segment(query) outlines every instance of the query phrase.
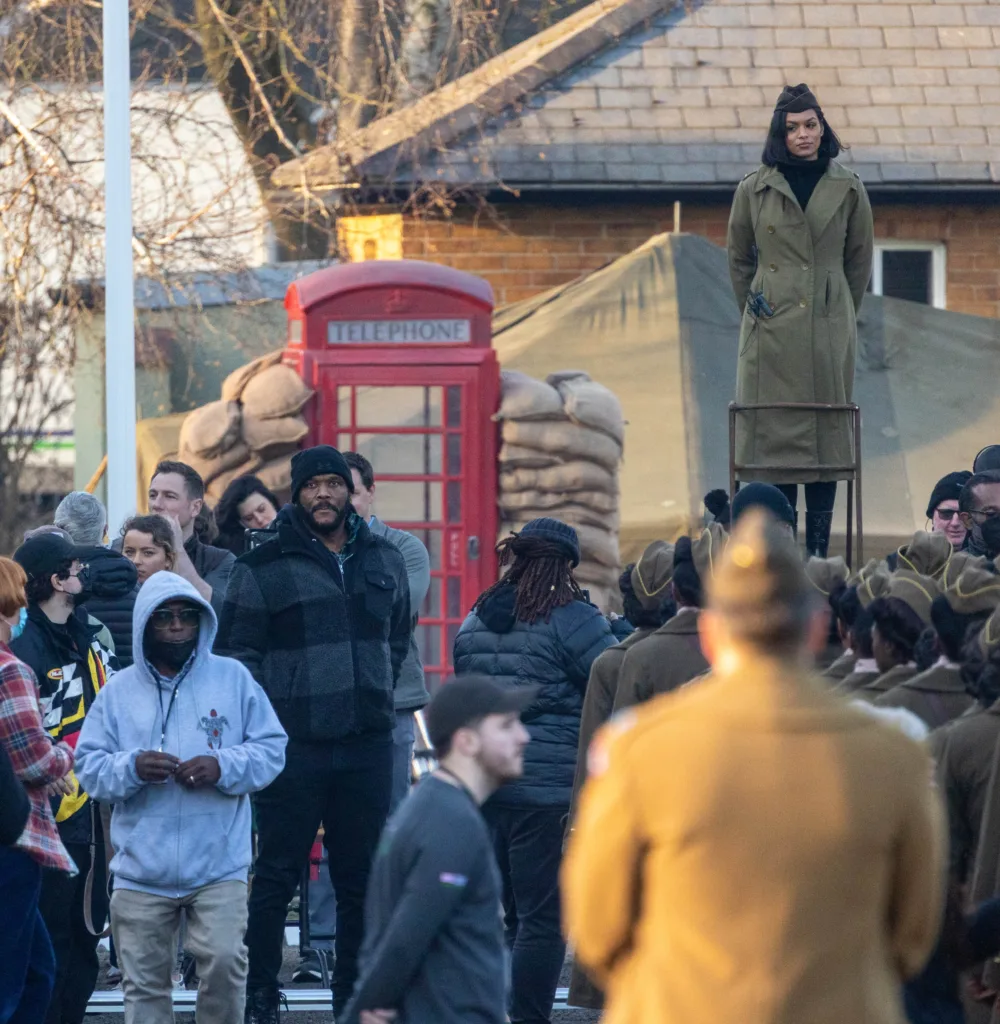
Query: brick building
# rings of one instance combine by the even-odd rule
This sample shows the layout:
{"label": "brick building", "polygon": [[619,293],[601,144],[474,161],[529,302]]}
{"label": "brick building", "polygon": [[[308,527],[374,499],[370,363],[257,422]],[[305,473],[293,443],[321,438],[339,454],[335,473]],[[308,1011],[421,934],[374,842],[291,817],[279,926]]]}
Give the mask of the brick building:
{"label": "brick building", "polygon": [[304,181],[382,213],[423,187],[448,188],[460,197],[450,216],[401,217],[403,255],[446,263],[488,277],[501,303],[519,300],[588,271],[674,225],[678,207],[680,228],[722,244],[734,185],[756,167],[775,98],[784,84],[807,81],[817,94],[829,122],[851,149],[841,157],[866,182],[875,212],[876,256],[873,291],[963,312],[1000,318],[1000,3],[898,0],[707,0],[692,5],[666,0],[599,0],[417,103],[374,123],[346,144],[318,150],[276,172],[276,184],[294,189]]}

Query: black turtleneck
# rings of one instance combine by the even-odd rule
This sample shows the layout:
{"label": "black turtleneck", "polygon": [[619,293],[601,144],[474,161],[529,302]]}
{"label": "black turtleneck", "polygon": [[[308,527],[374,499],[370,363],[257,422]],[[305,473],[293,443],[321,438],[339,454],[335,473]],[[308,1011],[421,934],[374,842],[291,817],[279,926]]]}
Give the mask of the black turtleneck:
{"label": "black turtleneck", "polygon": [[829,163],[829,159],[821,157],[814,161],[798,160],[779,163],[779,168],[789,184],[803,212],[805,211],[818,182],[825,172]]}

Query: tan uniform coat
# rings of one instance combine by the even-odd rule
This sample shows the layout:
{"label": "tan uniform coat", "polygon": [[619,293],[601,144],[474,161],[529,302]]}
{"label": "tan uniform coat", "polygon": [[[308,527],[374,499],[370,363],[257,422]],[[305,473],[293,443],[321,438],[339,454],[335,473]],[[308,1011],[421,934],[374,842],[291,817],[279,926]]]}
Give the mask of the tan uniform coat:
{"label": "tan uniform coat", "polygon": [[702,652],[698,632],[699,611],[692,609],[680,613],[655,631],[646,642],[627,653],[619,675],[619,683],[614,705],[614,711],[650,700],[655,695],[672,691],[707,671],[709,666]]}
{"label": "tan uniform coat", "polygon": [[853,671],[858,659],[858,655],[852,651],[842,653],[831,665],[822,672],[822,678],[833,683],[839,683],[846,679]]}
{"label": "tan uniform coat", "polygon": [[853,697],[873,702],[882,695],[887,693],[894,688],[912,679],[919,673],[915,664],[898,665],[886,672],[877,676],[866,684],[853,692]]}
{"label": "tan uniform coat", "polygon": [[974,705],[975,701],[967,692],[958,666],[938,664],[879,696],[874,702],[878,706],[904,708],[919,716],[930,730],[934,730],[963,715]]}
{"label": "tan uniform coat", "polygon": [[564,919],[569,940],[608,993],[605,1024],[904,1024],[900,980],[920,971],[937,938],[944,883],[944,827],[930,762],[921,747],[854,708],[814,680],[787,667],[759,662],[727,677],[712,676],[615,719],[599,734],[592,749],[593,773],[582,793],[579,812],[562,869]]}
{"label": "tan uniform coat", "polygon": [[[780,169],[762,166],[737,186],[729,222],[727,247],[733,289],[743,315],[740,333],[736,401],[743,403],[792,402],[841,404],[852,402],[857,342],[856,318],[871,275],[873,252],[873,219],[865,188],[855,173],[833,161],[817,184],[804,214]],[[738,463],[778,466],[848,465],[854,458],[851,424],[848,413],[770,411],[738,416],[736,453]],[[740,479],[790,483],[848,478],[844,472],[808,470],[741,471]],[[755,319],[746,308],[747,295],[761,290],[775,312],[772,317]]]}

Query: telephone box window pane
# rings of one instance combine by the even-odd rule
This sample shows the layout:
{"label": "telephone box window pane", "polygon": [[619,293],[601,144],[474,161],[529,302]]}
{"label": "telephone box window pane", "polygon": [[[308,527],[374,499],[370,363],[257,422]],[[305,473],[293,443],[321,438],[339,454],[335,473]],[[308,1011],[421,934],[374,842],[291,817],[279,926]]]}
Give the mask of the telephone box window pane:
{"label": "telephone box window pane", "polygon": [[448,463],[448,475],[453,476],[459,476],[462,471],[462,435],[458,434],[447,434]]}
{"label": "telephone box window pane", "polygon": [[431,570],[441,570],[442,535],[440,530],[414,529],[409,531],[420,540],[428,550],[430,561]]}
{"label": "telephone box window pane", "polygon": [[461,579],[457,577],[452,576],[447,578],[447,616],[450,618],[459,618],[463,616],[463,610],[461,606]]}
{"label": "telephone box window pane", "polygon": [[371,462],[378,477],[385,475],[423,475],[440,474],[442,470],[442,438],[440,434],[358,434],[356,450]]}
{"label": "telephone box window pane", "polygon": [[440,521],[442,516],[442,496],[440,483],[419,481],[392,481],[378,480],[377,485],[377,510],[379,518],[386,522],[416,523]]}
{"label": "telephone box window pane", "polygon": [[455,385],[447,387],[447,427],[457,427],[461,426],[461,416],[462,390],[461,386]]}
{"label": "telephone box window pane", "polygon": [[457,523],[461,522],[462,515],[461,504],[461,485],[459,481],[449,481],[447,485],[447,521],[450,523]]}
{"label": "telephone box window pane", "polygon": [[354,445],[352,439],[353,435],[346,433],[342,433],[338,435],[338,442],[337,447],[341,452],[354,450]]}
{"label": "telephone box window pane", "polygon": [[441,665],[441,629],[440,625],[418,624],[417,633],[417,639],[422,663],[429,665]]}
{"label": "telephone box window pane", "polygon": [[460,628],[461,623],[449,623],[446,628],[447,630],[447,658],[450,664],[453,662],[454,654],[454,646],[457,635]]}
{"label": "telephone box window pane", "polygon": [[351,403],[352,388],[349,386],[338,386],[337,391],[337,398],[338,410],[337,417],[339,426],[348,426],[352,424]]}
{"label": "telephone box window pane", "polygon": [[431,577],[430,586],[424,600],[423,606],[419,610],[419,615],[423,618],[439,618],[441,615],[441,579],[438,577]]}
{"label": "telephone box window pane", "polygon": [[297,344],[301,342],[302,338],[302,320],[293,320],[289,322],[289,344]]}
{"label": "telephone box window pane", "polygon": [[442,677],[442,673],[438,672],[425,672],[425,681],[430,695],[433,697],[443,684]]}
{"label": "telephone box window pane", "polygon": [[932,304],[932,252],[924,250],[883,250],[881,254],[882,262],[882,295],[925,304]]}
{"label": "telephone box window pane", "polygon": [[357,426],[380,426],[430,427],[442,425],[442,387],[398,386],[359,386],[356,390]]}

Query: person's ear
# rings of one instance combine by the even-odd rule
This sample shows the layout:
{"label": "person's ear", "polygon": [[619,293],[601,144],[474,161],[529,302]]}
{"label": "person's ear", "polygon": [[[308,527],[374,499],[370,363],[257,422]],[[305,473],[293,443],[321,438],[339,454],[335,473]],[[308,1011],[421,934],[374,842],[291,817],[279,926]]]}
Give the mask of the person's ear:
{"label": "person's ear", "polygon": [[710,665],[714,666],[718,660],[723,644],[722,624],[716,615],[709,610],[703,608],[698,617],[698,630],[701,648],[704,656]]}
{"label": "person's ear", "polygon": [[807,647],[811,654],[818,655],[825,649],[829,633],[829,624],[830,620],[829,611],[823,608],[817,608],[810,617],[807,633]]}
{"label": "person's ear", "polygon": [[960,512],[959,517],[963,525],[967,531],[971,531],[973,524],[971,514],[968,512]]}
{"label": "person's ear", "polygon": [[196,518],[200,513],[204,505],[204,500],[200,498],[196,499],[193,499],[191,503],[192,514],[192,518]]}

